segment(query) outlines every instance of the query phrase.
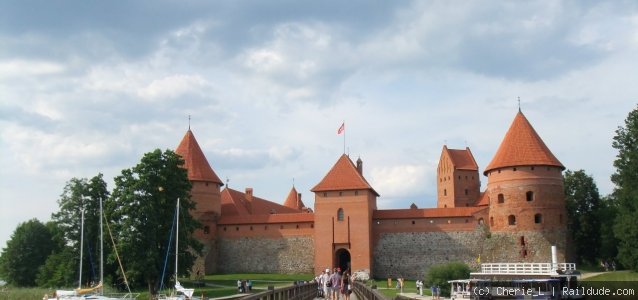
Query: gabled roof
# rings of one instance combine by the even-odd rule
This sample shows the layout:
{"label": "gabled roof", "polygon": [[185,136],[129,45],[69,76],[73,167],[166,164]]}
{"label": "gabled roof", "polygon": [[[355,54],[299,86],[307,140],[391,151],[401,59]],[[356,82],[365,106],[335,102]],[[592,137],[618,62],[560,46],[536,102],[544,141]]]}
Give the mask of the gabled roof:
{"label": "gabled roof", "polygon": [[305,206],[303,202],[302,202],[299,194],[295,188],[294,186],[293,186],[286,199],[283,205],[287,207],[299,210],[301,210],[306,207]]}
{"label": "gabled roof", "polygon": [[212,169],[201,149],[191,130],[189,129],[176,149],[175,152],[184,158],[184,166],[188,172],[188,179],[192,181],[203,181],[216,183],[223,187],[222,182]]}
{"label": "gabled roof", "polygon": [[449,149],[445,145],[442,151],[447,153],[455,169],[460,170],[467,170],[478,171],[478,166],[468,146],[466,149]]}
{"label": "gabled roof", "polygon": [[489,206],[489,202],[488,191],[480,193],[480,195],[478,201],[473,205],[475,206]]}
{"label": "gabled roof", "polygon": [[495,155],[484,171],[485,174],[492,170],[500,168],[518,166],[540,165],[545,166],[555,166],[566,169],[555,156],[551,152],[526,118],[519,110],[498,149]]}
{"label": "gabled roof", "polygon": [[254,196],[254,194],[250,200],[245,193],[229,188],[225,188],[221,193],[221,215],[224,216],[249,215],[276,214],[299,213],[299,210],[288,207]]}
{"label": "gabled roof", "polygon": [[313,192],[346,190],[370,189],[375,195],[380,196],[370,185],[362,175],[358,172],[356,167],[347,155],[343,154],[320,182],[310,190]]}

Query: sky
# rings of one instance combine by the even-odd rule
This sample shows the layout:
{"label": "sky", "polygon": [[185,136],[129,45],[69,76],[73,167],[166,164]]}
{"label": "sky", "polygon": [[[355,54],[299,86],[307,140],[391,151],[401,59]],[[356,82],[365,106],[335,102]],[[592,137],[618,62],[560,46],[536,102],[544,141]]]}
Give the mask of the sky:
{"label": "sky", "polygon": [[[615,131],[638,102],[638,1],[177,1],[4,1],[0,3],[0,248],[4,246],[19,223],[35,218],[45,222],[58,208],[57,201],[70,178],[90,178],[102,172],[112,190],[114,177],[139,162],[144,153],[157,149],[175,149],[190,126],[213,169],[233,189],[253,188],[256,196],[282,203],[294,184],[306,205],[313,208],[314,196],[309,190],[320,181],[344,151],[344,137],[336,131],[345,122],[345,147],[352,160],[362,158],[364,175],[380,195],[379,208],[436,207],[436,169],[443,145],[456,149],[471,148],[481,172],[492,158],[519,107],[557,158],[570,170],[583,170],[594,178],[602,196],[614,191],[610,177],[617,152],[611,145]],[[482,190],[487,178],[481,177]]]}

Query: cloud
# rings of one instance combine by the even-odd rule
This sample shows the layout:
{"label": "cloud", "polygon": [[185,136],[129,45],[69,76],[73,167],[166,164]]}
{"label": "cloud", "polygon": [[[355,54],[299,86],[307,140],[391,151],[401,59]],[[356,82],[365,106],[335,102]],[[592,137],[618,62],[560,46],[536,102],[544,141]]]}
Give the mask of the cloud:
{"label": "cloud", "polygon": [[0,78],[22,77],[27,76],[49,75],[61,73],[65,71],[64,65],[55,62],[31,60],[17,59],[13,59],[5,61],[0,61]]}

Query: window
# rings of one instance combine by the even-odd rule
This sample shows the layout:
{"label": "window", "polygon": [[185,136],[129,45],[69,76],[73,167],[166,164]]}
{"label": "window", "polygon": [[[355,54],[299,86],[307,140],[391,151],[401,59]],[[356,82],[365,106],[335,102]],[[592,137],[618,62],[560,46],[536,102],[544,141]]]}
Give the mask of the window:
{"label": "window", "polygon": [[415,221],[413,219],[412,221],[412,225],[415,225]]}
{"label": "window", "polygon": [[250,226],[250,230],[252,231],[253,230],[253,226]]}
{"label": "window", "polygon": [[327,197],[327,192],[324,192],[323,195],[323,197]]}
{"label": "window", "polygon": [[461,176],[459,174],[458,179],[461,180]]}
{"label": "window", "polygon": [[515,167],[514,166],[513,171],[517,171],[517,168]]}
{"label": "window", "polygon": [[284,226],[282,225],[280,225],[280,229],[284,229]]}
{"label": "window", "polygon": [[299,229],[299,225],[297,223],[296,228],[297,229]]}
{"label": "window", "polygon": [[530,170],[534,171],[533,170],[535,169],[533,165],[531,168],[530,166]]}
{"label": "window", "polygon": [[342,208],[339,208],[337,212],[337,220],[339,221],[343,221],[344,219],[344,212]]}
{"label": "window", "polygon": [[508,224],[511,225],[516,225],[516,217],[513,215],[509,215],[508,218]]}
{"label": "window", "polygon": [[534,220],[535,224],[541,224],[542,222],[542,215],[540,214],[535,214],[534,216]]}
{"label": "window", "polygon": [[356,197],[358,195],[358,191],[355,191],[354,194]]}
{"label": "window", "polygon": [[520,244],[521,246],[525,246],[525,240],[524,236],[520,236],[520,240],[519,238]]}
{"label": "window", "polygon": [[339,192],[339,196],[342,196],[342,192]]}
{"label": "window", "polygon": [[239,231],[239,227],[236,227],[236,231]]}
{"label": "window", "polygon": [[447,191],[448,190],[444,189],[444,196],[447,196]]}
{"label": "window", "polygon": [[490,217],[490,226],[494,226],[494,218],[492,217]]}
{"label": "window", "polygon": [[204,234],[209,234],[210,232],[210,227],[208,226],[204,226]]}
{"label": "window", "polygon": [[484,224],[484,220],[485,219],[481,218],[478,220],[478,224],[481,225],[483,225]]}
{"label": "window", "polygon": [[227,229],[227,227],[223,227],[223,230],[226,231]]}
{"label": "window", "polygon": [[468,195],[468,189],[465,189],[464,191],[465,195]]}
{"label": "window", "polygon": [[534,200],[534,193],[531,191],[527,191],[526,194],[526,199],[527,201],[531,201]]}
{"label": "window", "polygon": [[498,203],[504,203],[504,195],[502,194],[498,194]]}

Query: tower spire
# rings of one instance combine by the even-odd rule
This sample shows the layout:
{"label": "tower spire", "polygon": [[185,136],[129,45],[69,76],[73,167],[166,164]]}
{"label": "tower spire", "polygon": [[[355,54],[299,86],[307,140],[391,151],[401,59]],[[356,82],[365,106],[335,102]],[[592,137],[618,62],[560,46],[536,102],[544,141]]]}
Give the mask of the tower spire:
{"label": "tower spire", "polygon": [[188,115],[188,130],[192,129],[191,128],[191,115]]}
{"label": "tower spire", "polygon": [[520,95],[518,98],[518,106],[519,112],[521,112],[521,108]]}

